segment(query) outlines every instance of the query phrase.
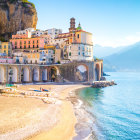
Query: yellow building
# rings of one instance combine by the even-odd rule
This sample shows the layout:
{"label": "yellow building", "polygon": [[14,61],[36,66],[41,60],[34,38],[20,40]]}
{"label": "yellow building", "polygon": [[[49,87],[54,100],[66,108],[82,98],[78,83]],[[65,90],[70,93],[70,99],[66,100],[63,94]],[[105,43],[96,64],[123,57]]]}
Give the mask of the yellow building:
{"label": "yellow building", "polygon": [[24,62],[26,59],[27,63],[33,64],[31,63],[35,64],[38,64],[39,62],[40,57],[40,53],[35,51],[31,51],[33,52],[24,52],[23,54]]}
{"label": "yellow building", "polygon": [[4,53],[8,56],[11,56],[12,52],[12,46],[10,42],[1,42],[0,40],[0,53]]}

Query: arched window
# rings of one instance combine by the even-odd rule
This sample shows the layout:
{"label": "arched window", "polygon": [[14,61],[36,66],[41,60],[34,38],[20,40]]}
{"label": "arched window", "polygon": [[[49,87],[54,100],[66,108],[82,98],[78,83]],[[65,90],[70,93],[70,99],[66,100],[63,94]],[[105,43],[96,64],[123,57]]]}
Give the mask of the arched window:
{"label": "arched window", "polygon": [[79,38],[79,34],[78,33],[77,38]]}

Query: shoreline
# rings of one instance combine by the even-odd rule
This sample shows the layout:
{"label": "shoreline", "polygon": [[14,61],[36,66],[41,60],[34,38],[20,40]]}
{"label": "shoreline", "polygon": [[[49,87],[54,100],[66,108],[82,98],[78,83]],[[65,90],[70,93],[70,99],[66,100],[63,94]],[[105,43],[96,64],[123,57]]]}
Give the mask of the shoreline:
{"label": "shoreline", "polygon": [[[46,86],[49,90],[50,86],[52,88],[54,93],[56,93],[50,97],[56,99],[62,103],[60,104],[47,104],[43,102],[44,101],[40,99],[41,103],[42,101],[44,105],[48,105],[47,106],[46,110],[39,110],[43,112],[38,115],[40,115],[44,113],[43,119],[40,118],[39,122],[30,124],[26,124],[24,127],[18,126],[19,128],[16,129],[9,132],[2,133],[0,134],[0,138],[6,139],[5,140],[10,138],[12,140],[12,137],[14,137],[14,140],[24,139],[29,140],[38,140],[36,139],[43,140],[45,139],[50,140],[63,140],[61,139],[70,140],[74,139],[76,140],[75,137],[77,135],[76,130],[76,126],[78,119],[75,112],[74,105],[73,105],[71,100],[69,100],[70,94],[70,92],[72,92],[76,90],[81,88],[88,87],[88,85],[76,84],[75,86],[74,84],[70,85],[69,84],[67,85],[20,85],[19,88],[21,90],[28,90],[32,87],[37,88],[41,87],[46,88]],[[27,97],[27,99],[24,97],[23,100],[32,99],[35,100],[34,98]],[[19,100],[20,97],[13,97],[16,101]],[[34,122],[35,117],[36,116],[30,116],[33,120]],[[35,102],[38,102],[37,99],[36,100]],[[9,98],[7,97],[6,97],[7,99]],[[24,110],[24,105],[23,108]],[[19,135],[20,133],[20,137]]]}
{"label": "shoreline", "polygon": [[76,118],[77,118],[77,123],[75,125],[75,130],[77,135],[73,137],[73,140],[97,140],[96,135],[95,137],[94,131],[92,126],[95,120],[94,119],[91,115],[85,108],[84,102],[78,97],[78,91],[82,89],[83,88],[79,88],[74,90],[69,93],[69,97],[73,105],[74,110]]}

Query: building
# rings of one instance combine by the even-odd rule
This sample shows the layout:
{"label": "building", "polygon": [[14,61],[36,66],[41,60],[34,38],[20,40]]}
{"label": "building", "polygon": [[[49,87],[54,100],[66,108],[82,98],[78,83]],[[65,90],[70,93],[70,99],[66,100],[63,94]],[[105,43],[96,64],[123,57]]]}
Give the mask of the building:
{"label": "building", "polygon": [[2,55],[11,56],[12,54],[12,46],[10,42],[1,42],[0,40],[0,54]]}
{"label": "building", "polygon": [[43,35],[44,33],[44,31],[40,30],[34,30],[36,31],[32,31],[32,36],[38,37],[39,36]]}
{"label": "building", "polygon": [[43,49],[41,50],[40,51],[40,64],[50,64],[54,63],[54,59],[55,55],[54,53],[54,49]]}
{"label": "building", "polygon": [[[45,31],[37,30],[35,31],[32,27],[21,31],[18,31],[16,35],[12,35],[12,38],[9,43],[5,42],[0,42],[0,50],[1,54],[0,59],[0,83],[4,84],[5,83],[19,83],[28,82],[26,83],[33,82],[42,82],[52,81],[52,76],[54,76],[56,82],[87,82],[92,84],[93,81],[98,81],[102,80],[103,72],[103,60],[93,60],[93,49],[92,34],[88,32],[83,30],[80,23],[76,28],[76,23],[74,18],[70,18],[70,27],[68,32],[62,34],[62,30],[53,28],[54,29],[49,29]],[[8,55],[12,57],[8,57]],[[11,43],[11,48],[10,46]]]}
{"label": "building", "polygon": [[45,32],[44,33],[48,35],[51,35],[56,36],[62,33],[62,30],[60,29],[53,28],[51,29],[45,30]]}
{"label": "building", "polygon": [[26,34],[28,32],[32,33],[34,30],[35,32],[34,28],[27,28],[27,29],[19,31],[17,31],[17,34],[22,35]]}
{"label": "building", "polygon": [[12,49],[15,50],[19,50],[21,51],[29,49],[37,49],[44,48],[45,42],[44,44],[44,39],[40,38],[41,37],[31,38],[31,32],[26,32],[26,34],[20,34],[12,35],[12,39],[10,41],[12,44]]}

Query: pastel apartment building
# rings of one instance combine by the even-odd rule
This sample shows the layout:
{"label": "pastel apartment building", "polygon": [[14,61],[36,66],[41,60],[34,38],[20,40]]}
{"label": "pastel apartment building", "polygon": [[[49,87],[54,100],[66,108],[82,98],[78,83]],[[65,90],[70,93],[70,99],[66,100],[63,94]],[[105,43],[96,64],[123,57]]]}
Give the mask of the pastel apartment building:
{"label": "pastel apartment building", "polygon": [[31,32],[26,32],[26,34],[20,34],[12,35],[12,39],[10,41],[12,44],[12,49],[15,50],[19,50],[24,49],[22,50],[31,49],[37,49],[44,48],[45,42],[44,44],[44,39],[40,38],[41,37],[32,38],[31,36]]}
{"label": "pastel apartment building", "polygon": [[10,42],[1,42],[0,40],[0,55],[2,55],[11,56],[12,54],[12,46]]}

